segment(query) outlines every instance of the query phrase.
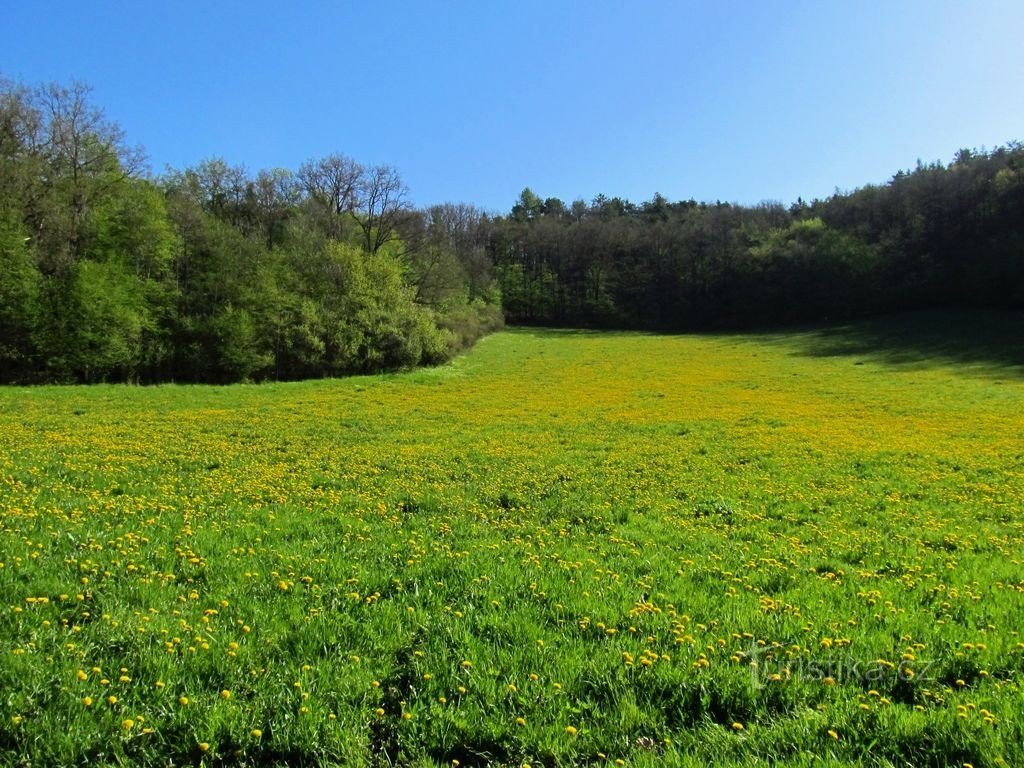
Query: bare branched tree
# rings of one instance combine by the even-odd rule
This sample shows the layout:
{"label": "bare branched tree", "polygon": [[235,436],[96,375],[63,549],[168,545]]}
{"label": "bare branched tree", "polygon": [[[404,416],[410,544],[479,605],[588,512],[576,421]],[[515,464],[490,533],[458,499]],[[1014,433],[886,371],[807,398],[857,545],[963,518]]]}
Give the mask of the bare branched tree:
{"label": "bare branched tree", "polygon": [[319,160],[311,160],[302,164],[297,175],[300,188],[324,215],[329,232],[334,236],[342,236],[345,220],[351,217],[357,205],[358,191],[364,171],[360,164],[344,155],[335,153]]}
{"label": "bare branched tree", "polygon": [[363,232],[365,248],[369,253],[375,253],[384,245],[398,236],[397,226],[404,214],[410,207],[406,199],[408,190],[395,169],[385,164],[368,169],[362,176],[358,189],[359,214],[358,223]]}

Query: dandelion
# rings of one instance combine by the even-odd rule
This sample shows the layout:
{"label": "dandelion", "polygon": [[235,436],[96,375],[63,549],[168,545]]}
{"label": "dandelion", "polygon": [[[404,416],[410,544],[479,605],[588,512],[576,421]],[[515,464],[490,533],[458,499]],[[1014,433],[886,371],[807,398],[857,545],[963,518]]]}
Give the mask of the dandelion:
{"label": "dandelion", "polygon": [[250,735],[253,739],[258,740],[262,738],[263,732],[259,728],[255,728],[251,730]]}
{"label": "dandelion", "polygon": [[739,722],[733,722],[731,727],[734,731],[739,732],[744,730],[745,728],[743,724]]}
{"label": "dandelion", "polygon": [[123,720],[121,723],[121,728],[127,731],[132,729],[135,725],[135,721],[129,718]]}
{"label": "dandelion", "polygon": [[576,727],[570,725],[565,728],[565,731],[568,735],[573,736],[577,735],[578,731]]}

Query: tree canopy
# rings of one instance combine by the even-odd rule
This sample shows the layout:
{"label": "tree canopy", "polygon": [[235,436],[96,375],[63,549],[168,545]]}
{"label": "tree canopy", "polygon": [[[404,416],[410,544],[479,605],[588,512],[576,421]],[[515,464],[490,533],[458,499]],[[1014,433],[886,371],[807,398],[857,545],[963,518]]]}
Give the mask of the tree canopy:
{"label": "tree canopy", "polygon": [[950,164],[920,164],[910,172],[898,172],[890,181],[807,203],[802,200],[787,208],[776,202],[749,206],[722,203],[670,202],[660,195],[638,205],[622,199],[598,196],[592,202],[544,200],[527,187],[509,215],[493,222],[488,250],[501,286],[504,310],[511,322],[543,325],[646,328],[676,330],[835,320],[887,311],[952,305],[1003,308],[1024,308],[1024,145],[1014,143],[988,151],[961,150]]}
{"label": "tree canopy", "polygon": [[0,381],[229,381],[297,378],[379,371],[442,361],[508,319],[521,324],[684,330],[834,320],[894,310],[955,305],[1024,308],[1024,147],[1017,142],[988,151],[960,150],[949,164],[933,163],[898,172],[887,182],[809,202],[745,205],[670,200],[659,194],[639,204],[615,196],[565,202],[524,189],[506,216],[491,215],[469,204],[443,204],[415,210],[399,173],[390,166],[367,166],[338,152],[305,162],[296,170],[273,168],[252,172],[216,157],[157,177],[147,173],[142,152],[92,102],[85,84],[31,86],[0,79]]}
{"label": "tree canopy", "polygon": [[494,278],[469,235],[483,214],[466,208],[455,226],[444,217],[410,208],[399,172],[387,166],[367,167],[338,153],[304,163],[297,171],[275,168],[252,173],[216,157],[157,178],[146,174],[141,151],[126,144],[122,131],[92,104],[85,85],[31,87],[0,80],[0,381],[211,381],[307,377],[378,371],[441,361],[502,322]]}

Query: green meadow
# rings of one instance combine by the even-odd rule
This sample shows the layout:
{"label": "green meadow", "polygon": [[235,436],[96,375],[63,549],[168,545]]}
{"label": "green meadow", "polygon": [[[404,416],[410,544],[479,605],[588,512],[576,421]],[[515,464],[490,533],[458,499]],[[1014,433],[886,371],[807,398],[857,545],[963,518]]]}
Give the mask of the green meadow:
{"label": "green meadow", "polygon": [[771,334],[673,335],[516,330],[494,334],[445,366],[390,375],[263,385],[34,387],[0,390],[0,763],[13,766],[198,765],[537,766],[617,765],[1024,766],[1024,361],[1004,334],[1020,319],[984,314],[956,338],[940,319],[905,317],[851,326]]}

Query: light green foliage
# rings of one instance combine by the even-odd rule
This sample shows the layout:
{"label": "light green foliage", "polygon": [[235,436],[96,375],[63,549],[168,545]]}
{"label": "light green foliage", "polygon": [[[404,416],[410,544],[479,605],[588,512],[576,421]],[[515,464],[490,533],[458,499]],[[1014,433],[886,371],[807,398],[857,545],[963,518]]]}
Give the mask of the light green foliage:
{"label": "light green foliage", "polygon": [[[449,365],[404,374],[261,386],[31,388],[0,393],[0,763],[43,765],[451,765],[807,766],[1010,766],[1023,764],[1024,595],[1021,448],[1024,387],[1019,362],[950,363],[948,347],[897,354],[899,323],[787,335],[705,337],[512,331],[494,335]],[[891,353],[855,351],[855,340],[889,333]]]}
{"label": "light green foliage", "polygon": [[413,303],[413,290],[403,279],[402,265],[387,246],[372,254],[353,246],[337,243],[328,246],[328,268],[333,284],[330,296],[329,344],[337,356],[332,367],[336,371],[371,370],[413,366],[419,362],[439,359],[444,351],[444,338],[433,322],[432,315],[428,310]]}
{"label": "light green foliage", "polygon": [[65,366],[86,381],[100,381],[109,377],[117,379],[131,378],[142,361],[144,333],[153,327],[144,287],[124,266],[115,262],[100,262],[82,261],[76,268],[67,304],[61,307],[59,321],[66,330],[61,341],[64,345]]}
{"label": "light green foliage", "polygon": [[164,197],[156,186],[149,182],[140,180],[127,180],[117,196],[113,196],[94,212],[90,220],[91,225],[89,258],[100,261],[114,261],[126,267],[139,279],[156,281],[166,278],[171,268],[173,258],[180,247],[167,214]]}

